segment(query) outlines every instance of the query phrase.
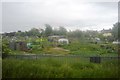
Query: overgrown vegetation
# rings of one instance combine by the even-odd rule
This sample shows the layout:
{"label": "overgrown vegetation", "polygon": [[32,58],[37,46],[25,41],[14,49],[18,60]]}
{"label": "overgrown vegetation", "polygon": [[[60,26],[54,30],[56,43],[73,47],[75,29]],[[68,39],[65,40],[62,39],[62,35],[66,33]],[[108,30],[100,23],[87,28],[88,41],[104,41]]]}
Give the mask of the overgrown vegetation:
{"label": "overgrown vegetation", "polygon": [[[50,25],[46,24],[46,26],[45,30],[43,29],[37,30],[39,29],[34,28],[29,31],[22,32],[20,31],[13,33],[3,34],[2,43],[1,41],[2,47],[2,53],[5,58],[7,54],[51,54],[56,56],[61,55],[78,55],[84,58],[84,57],[97,56],[118,56],[118,45],[114,44],[111,43],[114,41],[119,40],[119,38],[117,36],[117,32],[115,31],[118,27],[118,25],[116,23],[114,26],[110,31],[112,34],[112,35],[107,37],[103,36],[103,34],[96,31],[89,31],[91,30],[85,31],[76,30],[74,31],[70,31],[68,32],[64,27],[60,27],[57,29],[52,29],[52,27]],[[73,58],[75,59],[65,57],[63,58],[45,58],[45,57],[39,60],[25,60],[11,59],[7,59],[7,58],[2,60],[3,64],[3,78],[117,78],[118,76],[118,66],[119,68],[117,61],[109,61],[98,64],[90,63],[91,62],[84,60],[86,59],[78,58]],[[18,42],[22,41],[31,44],[26,51],[14,50],[10,49],[9,44],[10,41],[14,41]],[[50,41],[48,37],[50,36],[53,35],[64,36],[64,37],[69,39],[69,44],[66,44],[62,45],[55,42]],[[96,41],[99,39],[100,39],[98,42]],[[97,40],[94,39],[96,38]]]}
{"label": "overgrown vegetation", "polygon": [[[3,67],[2,71],[3,78],[117,78],[118,76],[118,65],[117,61],[113,61],[105,62],[100,64],[88,63],[90,62],[86,63],[81,61],[75,61],[66,59],[67,61],[60,60],[52,58],[47,58],[49,59],[33,60],[24,60],[8,59],[4,59],[3,62]],[[71,62],[72,61],[74,62]]]}
{"label": "overgrown vegetation", "polygon": [[61,46],[62,48],[70,50],[70,54],[76,54],[81,55],[88,56],[92,55],[90,56],[96,55],[100,55],[98,56],[113,54],[112,56],[115,55],[117,56],[118,51],[117,53],[118,47],[117,45],[109,44],[98,44],[84,43],[80,43],[76,42],[78,43],[72,43],[68,45],[65,45]]}
{"label": "overgrown vegetation", "polygon": [[[48,38],[48,36],[54,35],[63,36],[69,39],[69,45],[56,46],[59,47],[61,46],[61,48],[67,49],[72,52],[69,53],[71,54],[89,53],[91,54],[92,52],[93,54],[95,53],[99,55],[105,54],[108,53],[117,53],[117,47],[111,44],[113,40],[118,40],[117,32],[118,32],[117,30],[119,26],[118,24],[120,23],[116,23],[113,28],[109,30],[112,34],[111,36],[106,37],[102,35],[104,33],[99,33],[98,31],[94,31],[90,30],[84,31],[79,30],[71,31],[68,32],[65,28],[61,26],[57,29],[53,29],[52,26],[51,26],[48,24],[44,25],[47,27],[44,29],[39,29],[41,30],[34,28],[31,29],[31,30],[23,32],[20,31],[12,33],[4,34],[3,33],[2,43],[3,49],[2,47],[3,51],[1,52],[5,53],[3,52],[8,53],[10,53],[9,46],[9,42],[12,41],[23,41],[27,43],[32,43],[31,50],[28,51],[28,53],[37,53],[35,54],[41,53],[45,53],[44,51],[53,48],[55,47],[52,45],[56,44],[54,42],[50,42]],[[96,43],[98,42],[93,40],[96,38],[100,38],[101,43],[99,44]],[[107,47],[109,48],[101,47],[100,46],[102,45],[100,44],[103,44]],[[106,42],[108,45],[105,44]],[[15,52],[13,51],[12,51],[13,53]],[[52,52],[54,51],[49,51]]]}

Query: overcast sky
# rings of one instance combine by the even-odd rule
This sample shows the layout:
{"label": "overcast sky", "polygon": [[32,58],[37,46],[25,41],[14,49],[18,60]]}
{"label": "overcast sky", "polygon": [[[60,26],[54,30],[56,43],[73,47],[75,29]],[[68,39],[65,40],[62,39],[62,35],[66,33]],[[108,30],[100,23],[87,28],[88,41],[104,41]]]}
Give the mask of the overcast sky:
{"label": "overcast sky", "polygon": [[54,27],[63,26],[69,30],[74,30],[76,29],[85,30],[89,29],[94,30],[108,29],[113,27],[113,24],[117,22],[118,20],[118,2],[80,2],[80,0],[41,0],[38,2],[2,2],[2,32],[8,32],[17,31],[19,30],[24,31],[29,30],[34,27],[37,28],[44,28],[44,24],[49,24]]}

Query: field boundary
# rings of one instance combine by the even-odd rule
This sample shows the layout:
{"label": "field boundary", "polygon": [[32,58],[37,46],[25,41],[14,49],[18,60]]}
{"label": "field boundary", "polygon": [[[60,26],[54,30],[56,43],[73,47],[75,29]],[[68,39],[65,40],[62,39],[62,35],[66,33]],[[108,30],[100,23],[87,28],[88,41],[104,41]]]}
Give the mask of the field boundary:
{"label": "field boundary", "polygon": [[28,59],[33,60],[31,59],[35,60],[49,58],[56,58],[60,60],[62,60],[64,58],[68,59],[67,60],[71,59],[77,61],[81,60],[85,60],[89,62],[100,63],[104,61],[115,60],[120,60],[120,57],[115,57],[111,56],[107,57],[97,56],[87,56],[73,55],[58,55],[44,54],[26,54],[12,55],[10,54],[5,57],[6,58],[10,59],[8,58],[13,59],[19,59],[23,60],[24,59]]}

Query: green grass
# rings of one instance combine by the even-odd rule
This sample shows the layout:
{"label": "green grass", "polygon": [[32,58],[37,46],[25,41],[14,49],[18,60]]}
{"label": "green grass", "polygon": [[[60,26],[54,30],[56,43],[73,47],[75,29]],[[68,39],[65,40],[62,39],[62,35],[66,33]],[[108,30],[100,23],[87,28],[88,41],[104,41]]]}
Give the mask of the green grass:
{"label": "green grass", "polygon": [[[101,45],[103,44],[95,44],[87,43],[83,43],[75,42],[77,43],[72,43],[68,45],[65,45],[61,46],[62,48],[70,50],[70,54],[80,55],[85,56],[118,56],[117,52],[115,52],[119,49],[117,49],[117,45],[109,44],[104,44],[106,48],[107,47],[111,47],[111,49],[107,49],[103,47],[102,49]],[[115,49],[113,52],[112,49],[115,48]]]}
{"label": "green grass", "polygon": [[[77,42],[73,42],[67,45],[62,45],[58,47],[62,49],[53,49],[56,48],[52,46],[49,44],[53,44],[49,42],[43,43],[44,45],[44,47],[41,46],[41,44],[36,44],[36,45],[34,44],[31,50],[25,52],[21,51],[13,51],[10,53],[15,54],[25,54],[29,53],[34,54],[46,54],[44,53],[51,54],[59,54],[63,55],[66,54],[64,55],[68,54],[66,55],[70,54],[74,55],[89,56],[118,56],[117,52],[118,48],[117,50],[117,45],[114,45],[110,43],[108,44],[96,44],[85,42],[79,42],[75,41]],[[106,49],[106,47],[112,47],[110,49]],[[105,47],[101,47],[101,45],[104,45]],[[113,49],[115,50],[112,50]]]}
{"label": "green grass", "polygon": [[61,60],[57,58],[43,58],[45,59],[35,60],[26,60],[10,59],[3,59],[3,64],[2,62],[3,67],[2,72],[3,78],[114,78],[118,77],[118,68],[117,61],[110,61],[104,62],[100,64],[98,64],[86,62],[84,60],[80,60],[76,59],[76,61],[73,61],[73,59],[69,59],[65,58]]}
{"label": "green grass", "polygon": [[[57,57],[44,57],[38,60],[32,60],[28,59],[24,60],[14,59],[3,59],[2,62],[3,62],[2,65],[3,67],[2,72],[3,78],[114,78],[118,77],[118,65],[117,61],[113,61],[109,60],[105,61],[100,64],[90,63],[89,60],[90,59],[82,58],[82,56],[115,56],[119,55],[114,51],[109,53],[108,51],[110,50],[103,48],[102,47],[101,49],[100,44],[80,43],[72,43],[68,45],[64,45],[59,48],[64,48],[62,49],[57,50],[52,47],[49,46],[44,48],[45,49],[41,49],[40,45],[34,45],[33,49],[31,52],[31,53],[36,54],[46,53],[53,54],[71,54],[80,55],[81,57],[80,59],[79,57],[73,58],[69,58],[65,57],[61,58]],[[18,54],[25,54],[30,52],[28,52],[18,51],[14,51],[11,53]],[[109,45],[109,44],[105,46],[109,46],[116,48],[116,46],[111,44]],[[68,50],[67,52],[64,50]]]}

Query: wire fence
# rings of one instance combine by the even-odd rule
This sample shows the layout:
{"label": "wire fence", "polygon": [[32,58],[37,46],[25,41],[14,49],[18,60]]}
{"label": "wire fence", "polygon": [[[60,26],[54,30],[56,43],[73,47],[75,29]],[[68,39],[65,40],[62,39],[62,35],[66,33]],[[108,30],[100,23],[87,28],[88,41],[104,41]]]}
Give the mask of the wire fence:
{"label": "wire fence", "polygon": [[28,55],[22,54],[24,55],[19,54],[21,55],[7,55],[6,58],[15,59],[23,59],[21,60],[26,59],[30,59],[31,61],[31,59],[35,60],[42,59],[51,59],[49,58],[59,60],[69,61],[67,60],[71,61],[70,60],[74,62],[75,61],[82,61],[89,62],[100,63],[105,61],[116,60],[120,60],[120,57],[107,57],[93,56],[87,56],[73,55],[52,55],[48,54],[42,55],[44,54],[40,55],[42,54],[34,54]]}

